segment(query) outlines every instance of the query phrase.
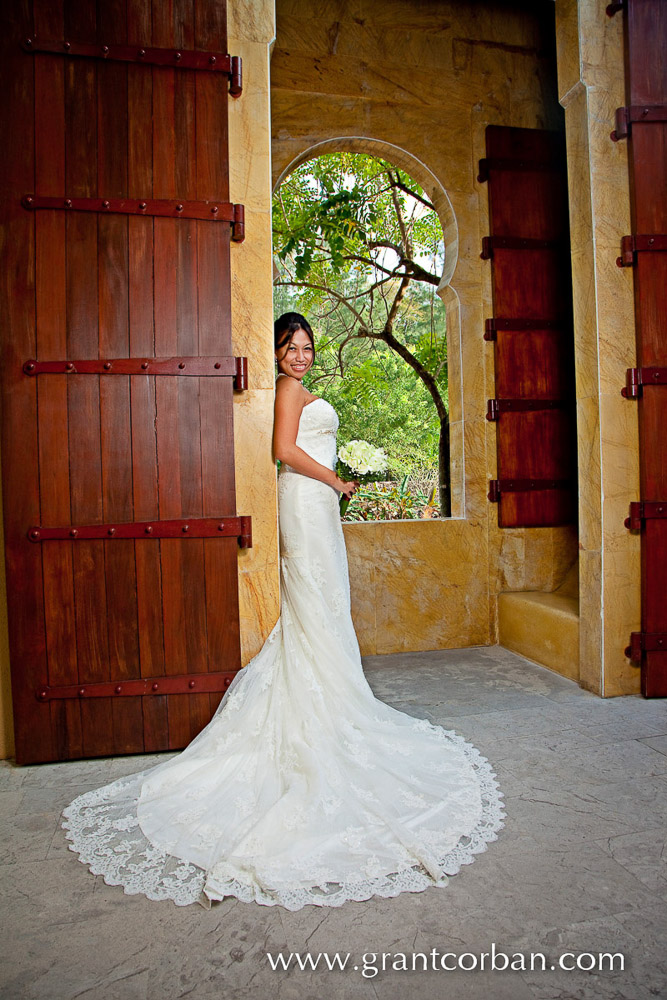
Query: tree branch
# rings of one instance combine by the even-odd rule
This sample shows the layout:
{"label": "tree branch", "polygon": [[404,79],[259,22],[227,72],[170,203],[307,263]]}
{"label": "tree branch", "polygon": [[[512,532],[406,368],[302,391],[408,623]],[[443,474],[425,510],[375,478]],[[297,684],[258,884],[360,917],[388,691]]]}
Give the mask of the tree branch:
{"label": "tree branch", "polygon": [[366,324],[362,316],[349,302],[344,296],[327,286],[315,283],[299,281],[279,281],[274,284],[281,286],[304,287],[322,291],[336,298],[352,312],[361,326],[365,328]]}
{"label": "tree branch", "polygon": [[430,210],[435,212],[436,211],[432,203],[415,192],[402,182],[400,180],[397,175],[397,178],[392,177],[392,184],[421,203]]}
{"label": "tree branch", "polygon": [[[392,242],[384,240],[369,242],[369,249],[377,249],[383,247],[391,250],[396,253],[399,258],[399,266],[404,266],[411,276],[417,280],[433,284],[438,286],[441,279],[436,275],[428,271],[409,257],[405,256],[400,247]],[[380,265],[374,264],[375,267],[380,268]]]}
{"label": "tree branch", "polygon": [[409,285],[410,281],[410,277],[404,277],[401,282],[389,311],[385,325],[385,331],[391,333],[393,326],[394,320],[398,311],[400,304]]}
{"label": "tree branch", "polygon": [[359,255],[350,254],[344,255],[343,259],[364,263],[369,265],[373,268],[382,272],[392,277],[401,277],[402,275],[395,270],[391,270],[368,258],[365,258]]}
{"label": "tree branch", "polygon": [[434,274],[426,270],[414,261],[410,260],[404,260],[400,262],[409,271],[411,276],[416,280],[432,284],[436,286],[440,284],[441,278]]}
{"label": "tree branch", "polygon": [[393,250],[400,259],[404,256],[402,249],[398,245],[386,240],[378,240],[376,241],[369,241],[368,245],[371,250],[383,247]]}
{"label": "tree branch", "polygon": [[412,248],[409,234],[403,216],[399,200],[396,191],[396,187],[390,172],[389,176],[392,181],[392,185],[390,193],[396,214],[404,246],[402,255],[411,258],[412,256]]}
{"label": "tree branch", "polygon": [[408,348],[394,337],[392,333],[385,328],[381,333],[374,333],[370,331],[358,335],[371,339],[382,340],[393,350],[414,370],[426,387],[433,400],[440,420],[446,420],[448,416],[446,408],[438,386],[432,375],[418,359],[410,352]]}

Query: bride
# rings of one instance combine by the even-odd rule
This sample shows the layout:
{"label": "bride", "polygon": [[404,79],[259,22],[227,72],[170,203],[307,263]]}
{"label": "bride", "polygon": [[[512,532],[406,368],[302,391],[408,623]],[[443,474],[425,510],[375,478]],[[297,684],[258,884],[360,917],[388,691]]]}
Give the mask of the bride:
{"label": "bride", "polygon": [[308,322],[298,313],[286,313],[275,323],[275,347],[279,373],[276,387],[274,449],[282,464],[278,480],[281,599],[281,615],[260,652],[234,678],[210,723],[181,753],[153,767],[77,797],[63,812],[71,850],[109,885],[122,885],[126,893],[208,906],[226,896],[296,910],[307,904],[326,906],[440,886],[495,838],[503,823],[502,796],[489,763],[459,735],[403,713],[376,699],[365,679],[351,618],[347,559],[339,512],[339,494],[352,495],[358,485],[335,476],[337,416],[328,401],[310,394],[301,383],[314,360],[314,338]]}

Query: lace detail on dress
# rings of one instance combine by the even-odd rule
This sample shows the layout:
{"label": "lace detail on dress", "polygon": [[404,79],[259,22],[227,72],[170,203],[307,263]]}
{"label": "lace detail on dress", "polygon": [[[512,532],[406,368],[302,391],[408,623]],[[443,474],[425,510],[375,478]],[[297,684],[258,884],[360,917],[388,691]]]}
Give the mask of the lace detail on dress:
{"label": "lace detail on dress", "polygon": [[[127,817],[132,799],[136,810],[136,793],[146,772],[119,779],[104,788],[87,792],[75,799],[64,811],[66,835],[71,842],[70,849],[78,853],[93,874],[102,876],[108,885],[122,886],[126,894],[142,893],[152,900],[170,899],[179,907],[199,901],[204,906],[230,895],[242,901],[281,906],[295,911],[306,905],[338,907],[349,901],[364,901],[374,896],[393,897],[405,891],[419,892],[435,885],[442,886],[465,865],[473,863],[475,855],[485,851],[504,825],[503,796],[489,762],[477,749],[454,732],[427,724],[441,742],[458,746],[472,766],[480,787],[482,809],[480,818],[468,834],[462,837],[453,848],[445,849],[441,846],[451,836],[434,831],[424,838],[423,849],[434,857],[433,868],[441,870],[436,876],[422,864],[414,864],[414,857],[404,848],[396,872],[382,873],[379,858],[364,853],[365,827],[347,827],[340,838],[359,858],[359,872],[364,876],[337,882],[324,863],[320,869],[296,870],[295,877],[299,882],[312,877],[314,884],[307,887],[298,885],[268,891],[256,881],[244,880],[238,871],[229,871],[223,862],[208,873],[195,865],[184,862],[151,845],[142,834],[137,816]],[[327,816],[335,814],[342,804],[342,799],[330,796],[315,805]],[[298,830],[304,816],[296,816],[289,829]]]}
{"label": "lace detail on dress", "polygon": [[[257,656],[234,677],[211,721],[184,751],[153,767],[77,797],[63,812],[70,848],[111,886],[184,905],[197,901],[205,905],[226,896],[295,910],[305,905],[327,906],[440,886],[493,840],[503,825],[502,796],[488,761],[460,735],[393,709],[376,698],[365,678],[351,617],[348,566],[335,489],[283,467],[279,479],[279,517],[281,560],[281,616]],[[297,441],[311,456],[333,468],[338,417],[327,402],[317,399],[302,410]]]}

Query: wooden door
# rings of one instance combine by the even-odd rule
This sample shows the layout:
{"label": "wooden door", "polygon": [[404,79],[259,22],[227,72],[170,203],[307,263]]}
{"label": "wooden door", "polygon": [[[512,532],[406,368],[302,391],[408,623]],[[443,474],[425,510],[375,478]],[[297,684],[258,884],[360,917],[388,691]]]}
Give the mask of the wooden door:
{"label": "wooden door", "polygon": [[4,179],[1,283],[3,391],[2,479],[16,756],[18,763],[181,748],[208,722],[240,661],[236,546],[250,543],[249,518],[236,517],[232,417],[233,389],[245,387],[244,359],[231,359],[229,239],[242,239],[242,208],[228,204],[227,106],[232,64],[226,57],[225,0],[33,0],[13,0],[5,6],[2,71],[5,88],[2,170]]}
{"label": "wooden door", "polygon": [[485,339],[495,344],[495,398],[489,401],[487,419],[497,422],[497,479],[490,481],[489,501],[498,503],[499,527],[562,525],[576,520],[577,449],[576,442],[574,356],[567,189],[563,136],[559,132],[488,125],[486,132],[486,158],[480,162],[480,180],[489,181],[490,235],[483,240],[482,259],[492,260],[493,317],[486,321]]}
{"label": "wooden door", "polygon": [[619,265],[634,267],[637,367],[628,370],[624,396],[637,400],[639,422],[640,500],[632,503],[626,526],[641,533],[641,632],[632,633],[627,653],[641,669],[641,686],[644,696],[667,696],[667,54],[667,4],[662,0],[625,0],[625,17],[628,107],[617,109],[615,139],[627,138],[629,145],[632,223],[633,233],[623,237]]}

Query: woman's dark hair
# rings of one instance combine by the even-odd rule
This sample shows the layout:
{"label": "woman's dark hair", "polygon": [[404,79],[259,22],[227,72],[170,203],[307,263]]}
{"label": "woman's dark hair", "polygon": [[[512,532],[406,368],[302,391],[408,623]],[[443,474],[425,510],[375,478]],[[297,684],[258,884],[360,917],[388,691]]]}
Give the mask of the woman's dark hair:
{"label": "woman's dark hair", "polygon": [[274,350],[278,350],[289,342],[292,336],[298,329],[302,329],[306,333],[309,338],[314,351],[314,336],[310,325],[303,315],[295,312],[287,312],[280,316],[274,323]]}

